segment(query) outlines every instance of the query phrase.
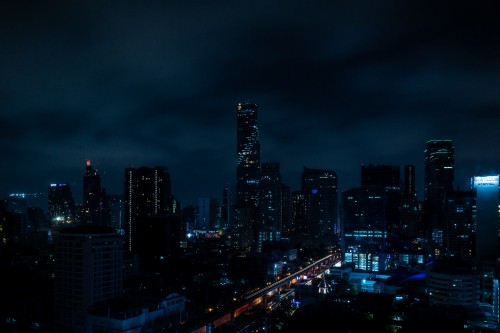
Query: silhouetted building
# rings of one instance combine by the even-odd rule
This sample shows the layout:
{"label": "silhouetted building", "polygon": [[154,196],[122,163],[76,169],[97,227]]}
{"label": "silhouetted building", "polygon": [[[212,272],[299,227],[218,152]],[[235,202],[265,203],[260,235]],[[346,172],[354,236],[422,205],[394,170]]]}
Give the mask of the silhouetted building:
{"label": "silhouetted building", "polygon": [[121,296],[123,287],[123,273],[122,269],[123,253],[123,241],[122,236],[118,235],[115,229],[110,227],[88,224],[62,228],[55,240],[55,279],[54,283],[55,289],[55,323],[59,332],[87,332],[87,312],[91,305]]}
{"label": "silhouetted building", "polygon": [[292,236],[296,238],[301,238],[301,236],[306,236],[308,233],[307,221],[308,215],[308,206],[306,200],[306,195],[303,191],[299,190],[300,191],[293,191],[291,195],[291,205],[292,209],[291,218],[291,224],[282,231],[288,236]]}
{"label": "silhouetted building", "polygon": [[63,225],[72,223],[73,221],[75,209],[76,206],[73,197],[71,189],[70,184],[60,183],[54,183],[49,185],[48,192],[48,212],[51,224],[52,229],[56,230]]}
{"label": "silhouetted building", "polygon": [[224,229],[228,228],[230,226],[231,216],[231,195],[230,191],[228,187],[224,187],[222,195],[221,214],[221,225],[220,227]]}
{"label": "silhouetted building", "polygon": [[152,272],[159,270],[166,265],[167,261],[172,259],[176,260],[180,257],[181,225],[182,217],[177,215],[157,215],[145,217],[142,223],[138,225],[138,232],[137,252],[141,259],[141,266],[143,270]]}
{"label": "silhouetted building", "polygon": [[106,196],[109,207],[110,221],[109,225],[115,228],[119,234],[124,235],[125,229],[124,203],[123,195],[119,194],[108,194]]}
{"label": "silhouetted building", "polygon": [[415,184],[415,165],[405,165],[404,169],[402,194],[400,208],[400,221],[398,235],[401,240],[412,240],[422,235],[419,232],[419,219],[420,213]]}
{"label": "silhouetted building", "polygon": [[444,226],[444,209],[446,192],[454,190],[454,173],[455,151],[451,140],[429,140],[426,144],[424,164],[424,205],[425,221],[427,232],[427,237],[432,236],[436,247],[436,251],[439,252],[442,245],[442,234]]}
{"label": "silhouetted building", "polygon": [[475,258],[475,242],[476,230],[475,215],[476,199],[474,191],[470,190],[466,191],[455,190],[457,191],[449,191],[446,196],[445,213],[446,222],[444,230],[444,252],[445,256],[464,260],[471,261]]}
{"label": "silhouetted building", "polygon": [[236,187],[236,194],[234,212],[234,220],[233,231],[239,247],[243,249],[250,249],[255,243],[254,234],[255,226],[257,219],[257,202],[258,188],[260,177],[260,147],[259,132],[257,120],[257,105],[253,103],[238,103],[237,108],[237,167],[236,174],[237,178]]}
{"label": "silhouetted building", "polygon": [[218,200],[215,198],[199,198],[198,203],[198,217],[197,228],[203,230],[217,230],[220,226],[220,206]]}
{"label": "silhouetted building", "polygon": [[109,206],[105,191],[101,186],[101,178],[96,169],[91,166],[91,161],[87,159],[86,162],[86,169],[83,178],[83,209],[87,216],[86,221],[83,222],[101,225],[110,225],[110,215]]}
{"label": "silhouetted building", "polygon": [[310,240],[318,240],[327,235],[333,235],[339,233],[338,220],[339,209],[338,198],[338,181],[336,172],[332,170],[322,169],[317,169],[304,167],[302,174],[302,190],[305,196],[307,207],[307,230]]}
{"label": "silhouetted building", "polygon": [[391,165],[373,165],[361,165],[361,187],[369,192],[374,191],[378,194],[382,190],[385,194],[385,200],[386,204],[385,209],[386,227],[390,241],[395,241],[399,239],[400,223],[401,190],[400,167]]}
{"label": "silhouetted building", "polygon": [[135,246],[138,236],[136,231],[140,223],[143,223],[145,218],[151,216],[172,214],[174,210],[173,205],[174,201],[171,192],[171,182],[169,173],[167,167],[161,166],[155,167],[142,167],[136,168],[132,167],[125,169],[124,196],[125,234],[126,250],[132,252],[136,250]]}
{"label": "silhouetted building", "polygon": [[281,239],[282,223],[282,183],[280,171],[280,167],[278,162],[269,162],[261,164],[261,177],[258,190],[258,216],[256,228],[256,239],[257,237],[256,252],[262,252],[262,244],[267,241],[278,241]]}

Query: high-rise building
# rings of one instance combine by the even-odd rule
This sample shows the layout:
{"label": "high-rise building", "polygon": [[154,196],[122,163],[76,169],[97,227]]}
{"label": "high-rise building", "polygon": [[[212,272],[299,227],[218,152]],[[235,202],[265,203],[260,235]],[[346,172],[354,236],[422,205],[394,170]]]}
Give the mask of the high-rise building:
{"label": "high-rise building", "polygon": [[212,230],[216,230],[220,225],[220,208],[219,201],[215,198],[198,198],[198,219],[197,228],[205,231]]}
{"label": "high-rise building", "polygon": [[249,249],[254,246],[255,239],[254,234],[257,217],[257,203],[258,187],[260,179],[260,149],[259,130],[257,120],[257,105],[253,103],[238,103],[237,108],[237,167],[236,174],[237,178],[233,228],[238,242],[238,246],[243,249]]}
{"label": "high-rise building", "polygon": [[476,225],[474,220],[476,204],[476,197],[472,190],[458,190],[447,192],[445,207],[445,213],[446,223],[443,234],[444,242],[444,253],[447,257],[451,257],[464,260],[472,260],[475,254],[475,243]]}
{"label": "high-rise building", "polygon": [[417,196],[415,182],[415,165],[405,165],[404,167],[403,176],[400,211],[399,239],[414,239],[420,236],[418,227],[419,213]]}
{"label": "high-rise building", "polygon": [[442,233],[445,222],[444,215],[444,209],[446,193],[454,189],[454,184],[455,150],[453,146],[452,140],[429,140],[426,144],[424,164],[424,205],[425,221],[428,231],[436,235]]}
{"label": "high-rise building", "polygon": [[262,244],[267,241],[278,241],[281,239],[282,223],[282,183],[280,171],[280,167],[278,162],[270,162],[268,163],[262,163],[261,170],[261,177],[259,185],[258,202],[258,217],[256,230],[257,238],[257,252],[262,252]]}
{"label": "high-rise building", "polygon": [[73,223],[73,215],[76,207],[71,190],[70,184],[62,183],[54,183],[49,185],[48,192],[48,211],[51,222],[52,227],[56,227],[64,224],[65,223]]}
{"label": "high-rise building", "polygon": [[378,251],[385,250],[388,237],[388,230],[386,213],[387,197],[384,189],[380,187],[376,187],[369,189],[362,187],[352,188],[343,192],[342,205],[343,203],[343,245],[345,253],[357,251],[355,249],[363,248],[367,251]]}
{"label": "high-rise building", "polygon": [[385,207],[386,229],[391,240],[396,240],[399,238],[400,224],[401,190],[400,166],[392,165],[361,165],[361,186],[365,192],[375,192],[378,196],[380,192],[384,192],[386,206]]}
{"label": "high-rise building", "polygon": [[116,298],[122,295],[123,285],[122,265],[123,257],[123,243],[122,236],[118,235],[115,229],[110,227],[87,224],[67,227],[61,229],[55,241],[55,279],[54,283],[55,301],[55,323],[60,332],[87,332],[86,324],[87,311],[92,304]]}
{"label": "high-rise building", "polygon": [[320,238],[328,234],[332,235],[339,233],[338,218],[338,181],[336,172],[332,170],[308,168],[304,166],[302,174],[302,191],[304,192],[308,208],[307,227],[309,236],[311,240]]}
{"label": "high-rise building", "polygon": [[126,168],[125,172],[124,195],[125,236],[126,246],[126,250],[132,252],[136,250],[138,224],[142,222],[146,217],[160,215],[164,215],[173,213],[173,198],[171,192],[171,182],[169,173],[167,167],[163,166],[155,167],[142,167],[136,168],[132,167]]}
{"label": "high-rise building", "polygon": [[489,175],[485,176],[477,176],[472,178],[472,187],[476,194],[476,238],[477,242],[476,253],[476,259],[480,262],[488,261],[497,262],[499,255],[499,243],[498,238],[500,230],[499,205],[500,204],[499,197],[500,192],[499,185],[499,175]]}
{"label": "high-rise building", "polygon": [[91,165],[91,161],[87,159],[85,173],[83,177],[83,205],[84,211],[87,215],[87,223],[102,225],[110,225],[110,214],[105,191],[101,186],[101,177],[96,169]]}
{"label": "high-rise building", "polygon": [[222,196],[221,213],[221,226],[219,226],[223,229],[227,229],[228,228],[230,224],[231,215],[230,202],[231,202],[229,189],[226,185],[223,190]]}
{"label": "high-rise building", "polygon": [[119,234],[124,235],[125,228],[124,207],[124,202],[122,194],[107,194],[106,196],[109,207],[110,219],[109,225],[115,228]]}
{"label": "high-rise building", "polygon": [[307,235],[307,226],[308,206],[306,200],[306,196],[302,190],[296,190],[291,193],[291,221],[290,225],[285,227],[283,231],[286,236],[291,237],[301,238]]}

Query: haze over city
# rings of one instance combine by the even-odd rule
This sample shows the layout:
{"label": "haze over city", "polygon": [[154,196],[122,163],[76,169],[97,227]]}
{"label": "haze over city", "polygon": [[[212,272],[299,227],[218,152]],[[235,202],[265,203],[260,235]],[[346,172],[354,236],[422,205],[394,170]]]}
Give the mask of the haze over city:
{"label": "haze over city", "polygon": [[500,5],[498,1],[361,1],[353,2],[327,1],[290,2],[286,1],[233,1],[203,2],[159,1],[143,2],[126,0],[109,2],[85,1],[68,2],[58,1],[35,2],[19,1],[3,5],[0,15],[0,151],[3,155],[0,171],[0,195],[16,192],[44,192],[51,182],[71,183],[76,200],[80,201],[86,159],[90,159],[101,175],[108,193],[121,193],[125,167],[167,165],[172,179],[172,193],[184,204],[194,204],[199,197],[220,197],[224,186],[234,186],[236,178],[236,104],[248,100],[259,105],[258,119],[263,162],[280,162],[283,180],[294,189],[300,188],[300,174],[304,166],[336,170],[341,190],[359,186],[360,164],[416,165],[418,196],[422,196],[425,141],[433,139],[452,139],[455,149],[455,181],[462,189],[472,175],[499,173],[500,165],[499,131],[500,81]]}

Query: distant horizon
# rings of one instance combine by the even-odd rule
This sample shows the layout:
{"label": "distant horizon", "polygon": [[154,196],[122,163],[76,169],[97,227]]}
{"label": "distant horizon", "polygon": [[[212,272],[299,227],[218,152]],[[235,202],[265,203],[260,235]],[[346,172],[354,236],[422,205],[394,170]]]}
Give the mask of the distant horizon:
{"label": "distant horizon", "polygon": [[[48,189],[51,184],[69,184],[71,189],[72,194],[76,204],[83,204],[83,176],[86,169],[82,167],[81,182],[67,182],[61,181],[48,183],[45,191],[20,191],[1,194],[1,198],[8,198],[9,196],[22,194],[29,195],[48,195]],[[191,203],[185,203],[176,196],[174,184],[176,181],[172,175],[167,165],[143,165],[139,167],[147,167],[166,166],[169,171],[172,185],[172,195],[179,200],[182,207],[191,206],[197,206],[199,198],[216,198],[221,204],[222,193],[225,186],[223,184],[220,189],[220,194],[218,197],[212,196],[200,196],[192,199]],[[403,167],[406,165],[416,165],[409,163],[400,165],[385,163],[361,163],[359,166],[359,184],[348,187],[344,187],[338,186],[339,200],[341,204],[341,196],[342,192],[354,188],[361,187],[361,165],[375,165],[400,166],[400,179],[403,183]],[[471,182],[474,177],[499,176],[500,173],[486,173],[474,174],[458,182],[455,174],[454,190],[471,190]],[[417,171],[415,177],[417,181],[421,177],[421,183],[416,181],[416,194],[417,200],[422,201],[424,193],[423,170],[420,176]],[[123,191],[119,192],[110,192],[106,186],[106,178],[97,170],[101,178],[102,189],[104,189],[108,195],[123,195]],[[300,190],[301,175],[300,173],[296,182],[299,184],[297,188],[292,187],[284,178],[283,180],[287,185],[291,186],[291,191]],[[307,168],[332,170],[336,172],[339,185],[341,182],[341,178],[338,173],[334,169],[310,167]],[[236,181],[232,185],[227,185],[233,194]],[[45,203],[43,208],[47,211],[47,203]],[[123,171],[129,167],[129,166],[123,168]]]}

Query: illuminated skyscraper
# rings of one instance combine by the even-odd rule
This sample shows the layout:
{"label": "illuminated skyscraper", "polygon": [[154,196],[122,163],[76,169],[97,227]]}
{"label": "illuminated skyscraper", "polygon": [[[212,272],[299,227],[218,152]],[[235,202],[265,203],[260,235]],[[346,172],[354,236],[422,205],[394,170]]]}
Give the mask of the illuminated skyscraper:
{"label": "illuminated skyscraper", "polygon": [[126,250],[134,252],[137,241],[138,224],[147,217],[152,216],[164,215],[173,213],[173,198],[171,192],[171,186],[170,175],[166,167],[162,166],[156,167],[142,167],[138,168],[130,167],[125,170],[124,199],[125,232],[126,240]]}
{"label": "illuminated skyscraper", "polygon": [[257,105],[252,103],[238,103],[237,108],[237,169],[236,173],[237,179],[233,229],[236,233],[235,235],[241,248],[249,249],[253,244],[255,239],[254,235],[257,212],[256,206],[257,202],[258,188],[260,177],[260,150],[259,131],[257,123]]}
{"label": "illuminated skyscraper", "polygon": [[282,207],[283,203],[282,188],[282,183],[278,161],[271,163],[262,163],[261,177],[259,187],[258,217],[256,230],[257,234],[257,251],[261,252],[263,242],[268,241],[278,241],[281,239],[282,223]]}
{"label": "illuminated skyscraper", "polygon": [[444,209],[446,193],[454,189],[454,174],[455,152],[451,140],[429,140],[426,144],[424,166],[424,203],[425,217],[428,230],[436,234],[442,233],[444,225]]}
{"label": "illuminated skyscraper", "polygon": [[497,261],[499,256],[498,239],[500,229],[499,206],[499,175],[489,175],[487,176],[477,176],[472,178],[472,186],[476,193],[476,238],[477,242],[476,251],[476,257],[479,262],[488,261]]}

